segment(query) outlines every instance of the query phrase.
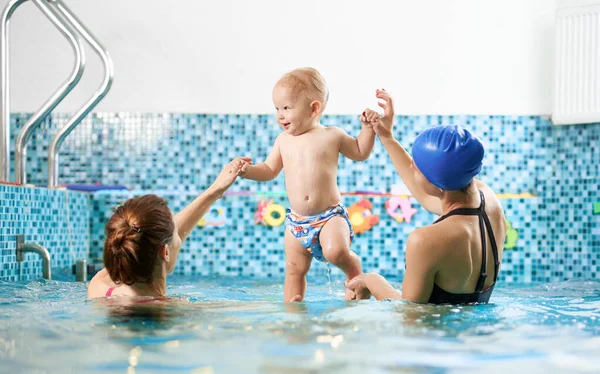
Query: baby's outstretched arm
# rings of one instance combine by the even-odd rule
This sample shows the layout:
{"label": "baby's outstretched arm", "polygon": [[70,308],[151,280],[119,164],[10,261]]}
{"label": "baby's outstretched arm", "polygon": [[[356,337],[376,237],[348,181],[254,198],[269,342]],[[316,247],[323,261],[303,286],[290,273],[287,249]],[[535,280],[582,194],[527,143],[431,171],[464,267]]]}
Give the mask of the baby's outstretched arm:
{"label": "baby's outstretched arm", "polygon": [[343,130],[339,128],[340,142],[340,152],[346,157],[355,161],[363,161],[368,158],[373,148],[376,134],[368,122],[364,121],[361,115],[362,128],[358,136],[355,138],[349,135]]}
{"label": "baby's outstretched arm", "polygon": [[267,181],[275,179],[281,171],[283,167],[282,159],[279,147],[280,139],[278,136],[271,152],[263,163],[253,165],[249,164],[244,165],[239,175],[244,178],[259,181]]}

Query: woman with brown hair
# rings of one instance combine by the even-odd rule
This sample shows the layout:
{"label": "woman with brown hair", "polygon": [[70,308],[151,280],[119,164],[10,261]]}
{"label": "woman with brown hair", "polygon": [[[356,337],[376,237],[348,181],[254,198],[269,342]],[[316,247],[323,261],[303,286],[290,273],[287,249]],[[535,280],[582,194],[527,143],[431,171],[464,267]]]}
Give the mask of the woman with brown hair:
{"label": "woman with brown hair", "polygon": [[104,248],[104,268],[95,275],[88,286],[88,298],[115,296],[147,296],[158,297],[166,295],[166,276],[174,270],[181,245],[201,218],[234,182],[239,174],[242,164],[251,162],[251,158],[242,158],[235,159],[224,167],[213,184],[178,214],[173,215],[163,198],[151,194],[129,199],[116,209],[106,226],[106,236]]}

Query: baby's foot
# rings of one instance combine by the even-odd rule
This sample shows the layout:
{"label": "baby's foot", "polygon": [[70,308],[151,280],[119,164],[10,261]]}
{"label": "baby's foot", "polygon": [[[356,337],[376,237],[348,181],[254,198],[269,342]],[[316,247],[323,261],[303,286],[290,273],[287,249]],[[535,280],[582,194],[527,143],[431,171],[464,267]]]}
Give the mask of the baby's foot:
{"label": "baby's foot", "polygon": [[347,288],[346,287],[345,294],[345,300],[356,300],[356,293],[354,291]]}

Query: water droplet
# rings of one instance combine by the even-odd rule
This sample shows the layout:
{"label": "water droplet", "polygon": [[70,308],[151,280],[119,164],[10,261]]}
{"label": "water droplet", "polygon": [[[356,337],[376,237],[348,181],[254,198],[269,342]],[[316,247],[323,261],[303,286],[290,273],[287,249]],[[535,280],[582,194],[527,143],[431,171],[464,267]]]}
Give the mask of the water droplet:
{"label": "water droplet", "polygon": [[319,349],[318,348],[315,352],[315,361],[316,361],[320,363],[324,361],[324,354],[323,350]]}
{"label": "water droplet", "polygon": [[331,283],[331,268],[329,263],[327,261],[326,266],[326,273],[328,281],[329,290],[329,294],[333,294],[333,291]]}

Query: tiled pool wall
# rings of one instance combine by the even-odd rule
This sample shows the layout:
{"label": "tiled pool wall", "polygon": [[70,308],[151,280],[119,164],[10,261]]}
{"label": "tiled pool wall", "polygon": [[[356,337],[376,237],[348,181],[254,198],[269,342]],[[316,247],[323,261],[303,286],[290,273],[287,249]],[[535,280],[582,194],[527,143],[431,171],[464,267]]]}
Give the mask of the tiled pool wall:
{"label": "tiled pool wall", "polygon": [[54,271],[68,268],[78,259],[85,259],[89,252],[90,195],[78,192],[50,190],[43,188],[28,188],[5,185],[0,185],[0,280],[11,281],[41,278],[42,268],[42,262],[39,256],[35,254],[27,253],[23,262],[17,262],[16,253],[16,235],[25,234],[25,243],[39,244],[45,247],[51,253],[51,266]]}
{"label": "tiled pool wall", "polygon": [[[557,281],[578,277],[600,279],[600,215],[593,215],[593,203],[600,201],[600,124],[554,127],[547,118],[538,116],[398,116],[395,131],[397,139],[409,149],[416,136],[427,127],[442,124],[461,124],[482,137],[486,143],[486,160],[480,177],[500,194],[531,193],[537,198],[508,197],[502,200],[507,217],[518,234],[518,240],[513,248],[506,249],[500,278],[508,282]],[[89,247],[92,260],[101,257],[104,225],[114,206],[132,196],[152,192],[164,196],[175,213],[187,204],[214,179],[223,165],[235,156],[249,155],[258,163],[266,157],[279,131],[273,115],[212,115],[97,113],[89,116],[67,139],[61,151],[60,183],[85,183],[122,184],[135,191],[101,192],[90,195]],[[259,199],[265,198],[287,207],[282,174],[273,181],[261,183],[239,179],[230,191],[246,191],[250,196],[226,196],[216,204],[227,214],[226,226],[197,228],[183,246],[176,272],[180,274],[266,276],[281,277],[284,269],[283,238],[284,226],[270,227],[254,224],[254,214]],[[370,230],[357,236],[352,247],[362,257],[365,271],[378,271],[386,275],[402,276],[404,269],[404,249],[406,237],[414,228],[431,223],[435,216],[424,211],[413,199],[412,205],[418,209],[411,222],[396,222],[384,209],[386,197],[366,197],[373,205],[372,212],[382,220]],[[340,157],[338,183],[342,192],[364,191],[391,192],[392,186],[402,183],[378,140],[371,156],[366,162],[357,163]],[[66,122],[66,115],[55,115],[44,123],[28,148],[28,178],[30,183],[45,184],[47,179],[47,148],[54,131]],[[336,115],[323,117],[323,124],[340,126],[353,136],[358,134],[361,126],[356,117]],[[30,115],[12,115],[12,139]],[[314,262],[311,273],[315,275],[325,274],[326,266]],[[343,201],[348,207],[363,197],[359,196],[345,196]]]}

